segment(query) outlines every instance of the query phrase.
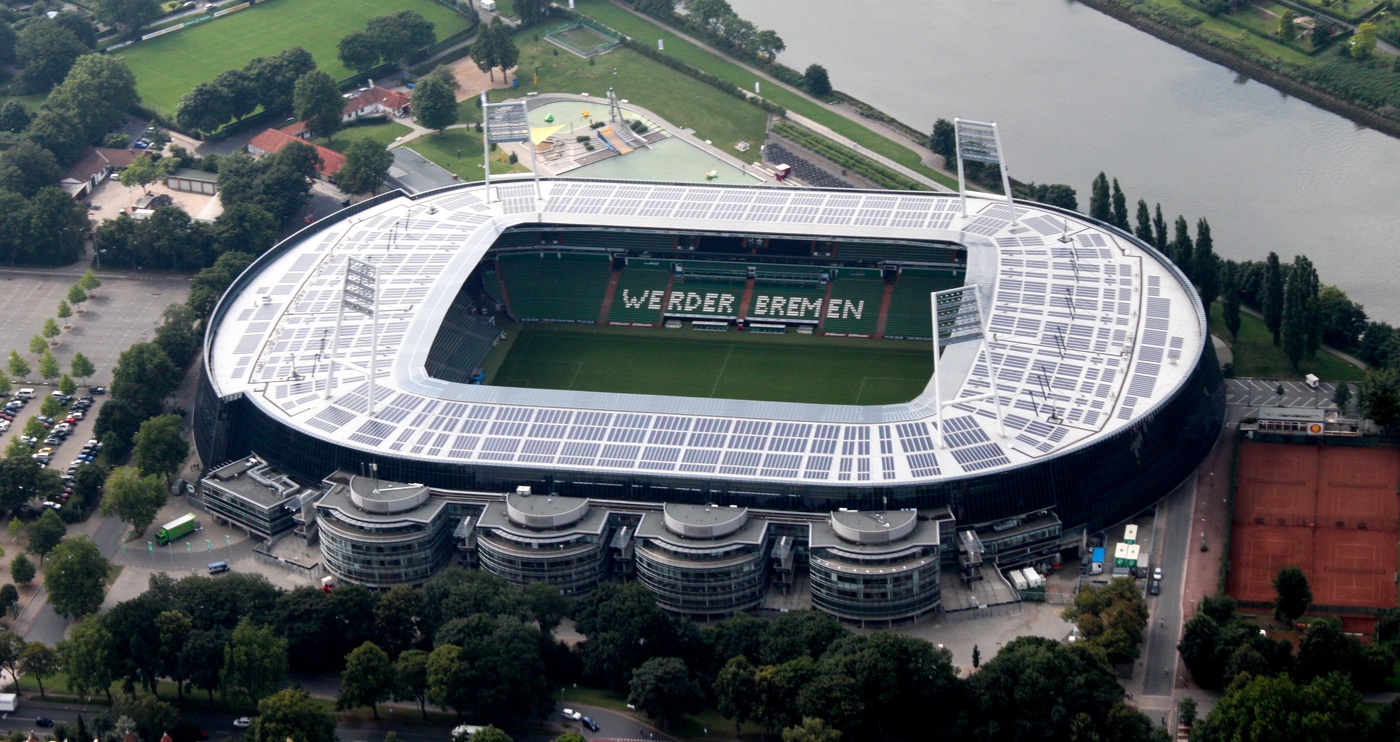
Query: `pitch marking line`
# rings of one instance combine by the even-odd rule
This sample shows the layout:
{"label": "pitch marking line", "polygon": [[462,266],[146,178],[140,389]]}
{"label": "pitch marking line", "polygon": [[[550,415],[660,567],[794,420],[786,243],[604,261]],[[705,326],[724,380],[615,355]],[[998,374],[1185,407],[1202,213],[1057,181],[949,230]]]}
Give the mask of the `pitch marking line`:
{"label": "pitch marking line", "polygon": [[717,391],[717,389],[723,377],[729,361],[732,356],[734,345],[730,344],[724,361],[718,373],[709,395],[710,397],[714,397]]}

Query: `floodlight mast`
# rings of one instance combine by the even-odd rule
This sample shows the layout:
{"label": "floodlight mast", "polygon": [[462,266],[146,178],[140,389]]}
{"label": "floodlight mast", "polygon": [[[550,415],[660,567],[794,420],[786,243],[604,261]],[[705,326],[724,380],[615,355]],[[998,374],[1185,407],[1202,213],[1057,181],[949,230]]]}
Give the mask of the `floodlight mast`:
{"label": "floodlight mast", "polygon": [[996,123],[976,121],[954,118],[955,149],[957,161],[961,216],[967,218],[966,180],[964,168],[964,160],[970,160],[999,166],[1006,202],[1011,213],[1010,220],[1013,226],[1018,224],[1008,173]]}
{"label": "floodlight mast", "polygon": [[483,119],[485,123],[483,127],[483,163],[484,179],[486,190],[486,202],[491,203],[490,160],[489,111],[486,92],[483,90],[480,94],[480,101],[483,114]]}

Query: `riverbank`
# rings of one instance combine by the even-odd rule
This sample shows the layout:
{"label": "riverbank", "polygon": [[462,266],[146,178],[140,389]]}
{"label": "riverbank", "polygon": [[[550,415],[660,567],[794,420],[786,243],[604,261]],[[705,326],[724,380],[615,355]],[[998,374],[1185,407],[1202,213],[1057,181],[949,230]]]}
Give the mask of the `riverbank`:
{"label": "riverbank", "polygon": [[[1232,41],[1207,31],[1193,32],[1162,21],[1138,9],[1143,4],[1124,0],[1076,0],[1081,4],[1099,11],[1131,26],[1207,60],[1219,64],[1280,91],[1359,124],[1400,139],[1400,118],[1385,115],[1356,101],[1319,88],[1304,80],[1291,76],[1231,48]],[[1279,67],[1294,67],[1288,63],[1274,60]],[[1400,109],[1391,108],[1400,117]]]}

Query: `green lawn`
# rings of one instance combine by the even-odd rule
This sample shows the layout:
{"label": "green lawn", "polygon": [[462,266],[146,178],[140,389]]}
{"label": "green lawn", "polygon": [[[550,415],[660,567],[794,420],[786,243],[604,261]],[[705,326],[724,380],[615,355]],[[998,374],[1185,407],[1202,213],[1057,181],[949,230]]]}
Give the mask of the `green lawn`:
{"label": "green lawn", "polygon": [[[708,139],[721,149],[737,155],[732,148],[738,141],[759,142],[764,140],[766,115],[761,109],[631,50],[620,47],[594,58],[594,65],[545,41],[533,39],[538,34],[528,31],[516,37],[521,54],[518,70],[521,88],[492,91],[489,95],[493,102],[524,95],[530,91],[584,93],[600,98],[599,105],[604,107],[607,88],[613,87],[619,96],[653,112],[676,126],[692,128],[701,139]],[[540,84],[532,84],[537,71]],[[468,101],[463,106],[475,106]]]}
{"label": "green lawn", "polygon": [[[403,145],[412,149],[467,182],[482,180],[483,157],[481,136],[474,131],[463,128],[448,130],[440,134],[434,133],[411,140]],[[492,154],[492,174],[502,174],[528,171],[524,165],[512,165],[499,159],[500,152]]]}
{"label": "green lawn", "polygon": [[514,326],[515,339],[489,383],[506,386],[847,405],[879,405],[907,401],[922,392],[931,374],[930,354],[925,346],[911,343],[800,336],[794,332],[781,336],[731,332],[602,327],[589,325],[527,324]]}
{"label": "green lawn", "polygon": [[1272,336],[1261,319],[1242,313],[1240,336],[1232,342],[1223,320],[1221,305],[1217,302],[1211,306],[1210,332],[1230,344],[1234,354],[1233,375],[1237,377],[1254,377],[1284,379],[1301,379],[1309,372],[1324,380],[1337,381],[1360,381],[1365,374],[1362,370],[1325,351],[1319,351],[1317,358],[1304,358],[1296,371],[1289,363],[1281,347],[1273,345]]}
{"label": "green lawn", "polygon": [[374,141],[388,148],[396,139],[414,131],[402,124],[386,119],[376,119],[369,122],[347,128],[336,133],[333,140],[317,139],[316,143],[327,147],[342,154],[348,146],[354,142],[366,139]]}
{"label": "green lawn", "polygon": [[169,113],[175,111],[179,98],[199,83],[209,81],[224,70],[241,68],[254,57],[275,54],[293,46],[301,46],[312,54],[322,69],[338,80],[352,75],[337,59],[337,43],[348,32],[363,29],[368,19],[410,9],[434,23],[437,36],[442,38],[469,27],[466,18],[430,0],[267,0],[242,11],[203,24],[129,46],[115,52],[127,61],[137,79],[139,93],[146,104]]}
{"label": "green lawn", "polygon": [[[666,53],[691,65],[714,74],[747,90],[752,90],[756,77],[754,73],[727,59],[715,55],[683,39],[670,29],[619,7],[606,0],[577,0],[577,11],[649,45],[655,44],[657,39],[664,39]],[[861,124],[845,117],[826,106],[770,83],[763,86],[764,98],[824,125],[867,148],[950,187],[956,187],[956,180],[924,165],[916,152],[867,128]],[[925,122],[931,130],[933,121]],[[612,53],[599,58],[601,66],[603,59]]]}

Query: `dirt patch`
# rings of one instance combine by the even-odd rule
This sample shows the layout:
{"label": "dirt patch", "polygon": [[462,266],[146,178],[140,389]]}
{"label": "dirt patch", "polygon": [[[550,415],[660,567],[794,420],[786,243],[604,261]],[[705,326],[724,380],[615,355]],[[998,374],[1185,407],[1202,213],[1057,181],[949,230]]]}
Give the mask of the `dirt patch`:
{"label": "dirt patch", "polygon": [[[110,179],[100,184],[90,196],[89,202],[98,208],[90,213],[91,218],[104,221],[115,218],[125,210],[130,214],[130,208],[143,194],[142,188],[128,188],[116,180]],[[198,194],[174,190],[168,187],[161,181],[147,186],[146,190],[154,194],[167,194],[171,196],[174,205],[192,216],[198,216],[214,197],[210,195]]]}
{"label": "dirt patch", "polygon": [[510,82],[516,69],[512,67],[511,74],[502,74],[499,69],[493,69],[491,74],[481,71],[471,59],[461,59],[446,65],[453,73],[455,78],[459,84],[459,88],[456,92],[456,99],[460,101],[477,96],[484,90],[510,88]]}

